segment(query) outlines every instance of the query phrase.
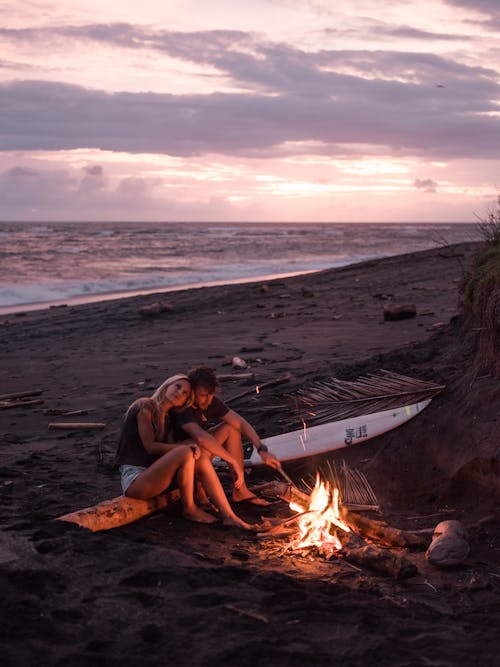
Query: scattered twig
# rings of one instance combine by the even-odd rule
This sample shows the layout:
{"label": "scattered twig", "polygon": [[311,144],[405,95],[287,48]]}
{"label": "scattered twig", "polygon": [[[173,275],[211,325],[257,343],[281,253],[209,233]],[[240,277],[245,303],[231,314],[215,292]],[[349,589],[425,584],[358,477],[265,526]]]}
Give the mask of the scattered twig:
{"label": "scattered twig", "polygon": [[[290,381],[292,377],[291,373],[288,373],[283,376],[281,376],[275,379],[258,385],[259,391],[263,389],[285,383]],[[229,398],[224,401],[227,403],[236,400],[247,395],[256,393],[255,387],[247,390]]]}
{"label": "scattered twig", "polygon": [[269,623],[269,619],[265,616],[259,613],[242,609],[241,608],[231,604],[227,604],[223,606],[230,611],[232,611],[242,616],[245,616],[254,620],[257,620],[264,623]]}
{"label": "scattered twig", "polygon": [[61,409],[47,409],[43,411],[43,414],[53,416],[63,416],[67,417],[72,416],[80,416],[87,415],[89,411],[84,409],[78,410],[69,411]]}

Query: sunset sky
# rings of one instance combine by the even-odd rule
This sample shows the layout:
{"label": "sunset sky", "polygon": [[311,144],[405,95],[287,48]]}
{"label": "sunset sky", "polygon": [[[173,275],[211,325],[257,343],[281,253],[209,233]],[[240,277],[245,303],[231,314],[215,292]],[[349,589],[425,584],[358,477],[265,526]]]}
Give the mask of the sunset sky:
{"label": "sunset sky", "polygon": [[276,221],[473,222],[490,210],[500,191],[500,6],[498,0],[125,0],[116,1],[90,0],[9,1],[0,3],[0,220]]}

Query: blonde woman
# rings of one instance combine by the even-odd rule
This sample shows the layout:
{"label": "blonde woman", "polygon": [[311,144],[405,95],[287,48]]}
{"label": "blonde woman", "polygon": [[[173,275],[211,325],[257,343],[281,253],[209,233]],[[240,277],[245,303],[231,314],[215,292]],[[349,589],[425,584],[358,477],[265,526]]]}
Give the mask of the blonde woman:
{"label": "blonde woman", "polygon": [[124,416],[115,463],[119,466],[123,493],[131,498],[146,499],[154,497],[168,488],[176,478],[179,487],[184,518],[203,523],[214,523],[217,519],[197,506],[194,500],[194,478],[195,470],[207,494],[219,512],[224,523],[251,530],[251,526],[237,517],[231,508],[215,471],[209,460],[200,460],[200,450],[195,443],[187,442],[181,444],[169,443],[168,438],[170,431],[170,412],[173,408],[188,406],[191,401],[191,385],[187,375],[179,374],[166,379],[150,398],[141,398],[133,402]]}

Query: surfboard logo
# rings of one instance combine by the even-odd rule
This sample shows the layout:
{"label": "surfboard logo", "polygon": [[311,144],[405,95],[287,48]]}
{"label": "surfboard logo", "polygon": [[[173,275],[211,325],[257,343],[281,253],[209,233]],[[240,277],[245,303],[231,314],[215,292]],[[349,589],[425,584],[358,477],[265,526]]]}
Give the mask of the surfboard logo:
{"label": "surfboard logo", "polygon": [[350,427],[345,429],[344,443],[348,446],[352,444],[354,440],[364,439],[368,437],[367,424],[362,424],[354,428]]}

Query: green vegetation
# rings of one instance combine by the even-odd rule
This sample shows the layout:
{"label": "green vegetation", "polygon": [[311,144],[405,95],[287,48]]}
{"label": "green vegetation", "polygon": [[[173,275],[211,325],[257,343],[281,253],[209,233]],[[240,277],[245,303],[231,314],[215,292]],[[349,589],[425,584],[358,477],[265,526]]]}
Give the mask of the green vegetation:
{"label": "green vegetation", "polygon": [[485,243],[474,256],[471,266],[465,275],[462,284],[463,307],[465,313],[472,321],[472,326],[478,330],[479,336],[476,360],[476,370],[491,372],[500,379],[500,196],[496,211],[492,211],[486,220],[481,221],[478,226]]}

